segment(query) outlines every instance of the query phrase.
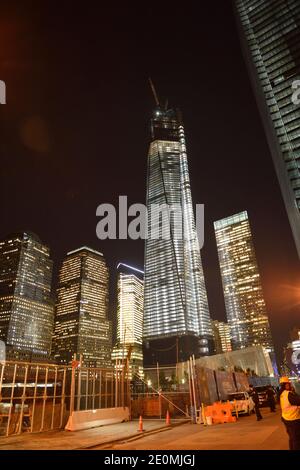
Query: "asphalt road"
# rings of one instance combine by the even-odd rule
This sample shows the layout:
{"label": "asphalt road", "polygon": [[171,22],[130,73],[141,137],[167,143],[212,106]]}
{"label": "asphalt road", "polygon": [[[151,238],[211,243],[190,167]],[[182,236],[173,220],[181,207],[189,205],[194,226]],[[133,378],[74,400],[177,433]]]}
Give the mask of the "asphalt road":
{"label": "asphalt road", "polygon": [[145,436],[140,439],[127,442],[123,444],[115,444],[109,449],[128,450],[202,450],[288,450],[288,440],[286,432],[280,418],[280,412],[270,413],[268,409],[262,409],[263,419],[257,423],[255,415],[240,417],[236,423],[231,423],[209,426],[186,424],[153,435]]}

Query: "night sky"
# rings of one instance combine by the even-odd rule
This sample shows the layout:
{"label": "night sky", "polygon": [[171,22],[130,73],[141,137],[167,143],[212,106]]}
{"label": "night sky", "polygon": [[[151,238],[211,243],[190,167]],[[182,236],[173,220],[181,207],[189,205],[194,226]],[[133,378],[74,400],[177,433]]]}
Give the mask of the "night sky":
{"label": "night sky", "polygon": [[93,2],[76,3],[69,1],[12,1],[1,1],[0,34],[0,79],[5,80],[7,88],[7,104],[0,107],[1,201],[0,237],[19,229],[31,230],[50,246],[56,274],[60,263],[66,252],[85,244],[103,252],[112,271],[112,301],[115,293],[115,268],[119,260],[143,268],[143,241],[99,241],[96,237],[96,206],[105,202],[116,204],[119,195],[127,195],[129,203],[145,202],[147,153],[149,140],[149,119],[154,103],[147,79],[151,76],[162,99],[168,97],[170,105],[180,107],[184,117],[193,199],[193,203],[205,203],[205,243],[202,254],[211,314],[214,319],[225,319],[225,312],[213,226],[213,221],[243,210],[248,211],[273,334],[277,351],[287,342],[289,329],[299,321],[300,289],[299,263],[269,151],[241,52],[230,1],[204,2],[196,9],[196,1],[175,6],[174,2],[144,3],[139,7],[130,2],[108,2],[110,6],[95,6]]}

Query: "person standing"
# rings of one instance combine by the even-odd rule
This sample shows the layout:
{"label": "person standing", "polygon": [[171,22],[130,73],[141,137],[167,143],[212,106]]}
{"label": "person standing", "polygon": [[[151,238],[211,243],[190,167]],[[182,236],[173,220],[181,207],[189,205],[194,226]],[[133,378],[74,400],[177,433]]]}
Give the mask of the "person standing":
{"label": "person standing", "polygon": [[289,437],[289,446],[290,450],[300,450],[300,396],[296,394],[292,386],[288,377],[282,377],[280,380],[280,404],[282,412],[282,420],[286,428],[287,433]]}
{"label": "person standing", "polygon": [[253,386],[254,385],[250,385],[249,392],[248,392],[254,403],[255,407],[255,414],[256,412],[257,421],[260,421],[262,418],[259,407],[259,397],[257,392]]}
{"label": "person standing", "polygon": [[269,385],[267,389],[267,395],[268,403],[271,412],[275,412],[276,410],[276,404],[275,400],[274,391],[271,385]]}

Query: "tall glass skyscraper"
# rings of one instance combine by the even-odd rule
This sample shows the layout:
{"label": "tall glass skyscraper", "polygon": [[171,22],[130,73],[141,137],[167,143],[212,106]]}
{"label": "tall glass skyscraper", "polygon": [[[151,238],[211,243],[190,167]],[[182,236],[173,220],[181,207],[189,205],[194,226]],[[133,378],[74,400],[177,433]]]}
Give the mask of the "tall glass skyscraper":
{"label": "tall glass skyscraper", "polygon": [[46,359],[50,354],[54,320],[54,303],[51,297],[52,263],[49,250],[36,235],[30,232],[22,232],[9,235],[0,242],[0,339],[6,343],[7,353],[8,358],[24,360],[39,360]]}
{"label": "tall glass skyscraper", "polygon": [[107,317],[108,313],[108,292],[109,272],[103,254],[88,247],[82,247],[68,253],[62,264],[59,274],[59,280],[57,290],[55,329],[53,341],[53,354],[56,360],[61,363],[68,363],[72,360],[74,353],[83,356],[84,364],[93,367],[111,367],[111,324]]}
{"label": "tall glass skyscraper", "polygon": [[236,13],[243,50],[271,152],[296,245],[300,258],[300,106],[292,103],[292,83],[300,79],[300,0],[235,0]]}
{"label": "tall glass skyscraper", "polygon": [[[151,139],[148,158],[147,198],[148,220],[148,235],[145,246],[144,327],[144,364],[149,365],[158,363],[171,364],[187,359],[192,353],[196,356],[207,355],[213,350],[213,338],[198,240],[195,227],[183,124],[179,113],[171,109],[165,110],[159,106],[154,110],[151,122]],[[154,207],[163,205],[180,207],[181,211],[169,212],[170,236],[163,236],[162,218],[153,220]],[[182,227],[182,238],[175,233],[177,227]],[[160,231],[159,237],[152,236],[155,230]]]}
{"label": "tall glass skyscraper", "polygon": [[118,276],[118,283],[117,322],[117,340],[112,353],[112,359],[117,360],[124,361],[128,355],[130,355],[129,366],[130,375],[138,374],[139,376],[143,376],[143,356],[142,345],[143,323],[144,287],[143,275],[140,271],[120,263],[118,267],[119,271]]}
{"label": "tall glass skyscraper", "polygon": [[268,317],[260,279],[247,211],[245,211],[214,222],[215,233],[221,273],[227,318],[230,329],[233,350],[258,345],[265,347],[268,352],[273,352],[273,347]]}

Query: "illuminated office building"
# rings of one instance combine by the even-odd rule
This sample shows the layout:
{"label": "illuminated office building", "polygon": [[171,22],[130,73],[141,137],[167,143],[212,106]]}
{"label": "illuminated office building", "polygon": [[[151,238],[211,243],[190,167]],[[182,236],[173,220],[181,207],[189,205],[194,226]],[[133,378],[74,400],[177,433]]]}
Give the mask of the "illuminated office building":
{"label": "illuminated office building", "polygon": [[121,263],[118,266],[119,271],[118,276],[118,288],[117,319],[117,340],[112,353],[112,358],[115,362],[116,359],[125,363],[126,358],[129,356],[129,371],[132,378],[135,374],[142,377],[143,373],[143,356],[142,345],[143,323],[143,309],[144,291],[143,274],[141,271]]}
{"label": "illuminated office building", "polygon": [[52,264],[48,247],[44,245],[36,235],[30,232],[20,232],[8,236],[0,242],[0,339],[6,343],[7,359],[42,360],[47,358],[50,353],[54,319],[54,304],[51,297]]}
{"label": "illuminated office building", "polygon": [[257,263],[247,211],[216,221],[214,225],[224,294],[227,318],[230,328],[231,342],[234,350],[257,345],[265,347],[268,352],[273,352],[271,333]]}
{"label": "illuminated office building", "polygon": [[252,84],[262,119],[273,160],[297,249],[300,257],[300,105],[292,102],[292,96],[295,90],[291,88],[293,83],[300,80],[300,0],[235,0],[235,7],[241,41]]}
{"label": "illuminated office building", "polygon": [[232,351],[232,348],[230,334],[230,327],[228,323],[215,320],[212,321],[213,335],[214,333],[215,353],[219,354]]}
{"label": "illuminated office building", "polygon": [[[147,200],[148,218],[148,234],[145,245],[144,331],[144,365],[171,364],[185,360],[192,354],[196,356],[206,355],[213,351],[213,338],[206,291],[193,210],[183,124],[179,113],[171,109],[165,110],[159,104],[153,113],[151,121],[151,139],[148,156]],[[153,206],[180,207],[181,213],[175,211],[170,214],[170,237],[163,235],[162,219],[153,222]],[[182,228],[182,237],[175,233],[178,227]],[[159,237],[152,236],[156,229]]]}
{"label": "illuminated office building", "polygon": [[53,341],[53,354],[57,362],[69,363],[72,359],[75,352],[78,359],[82,354],[83,364],[93,367],[111,367],[111,324],[107,317],[108,311],[108,294],[109,272],[103,254],[87,247],[82,247],[68,253],[61,266],[57,291],[56,315],[55,320],[55,331]]}

